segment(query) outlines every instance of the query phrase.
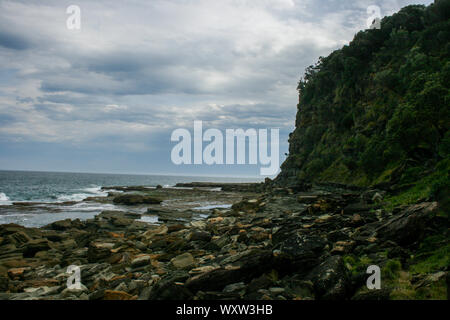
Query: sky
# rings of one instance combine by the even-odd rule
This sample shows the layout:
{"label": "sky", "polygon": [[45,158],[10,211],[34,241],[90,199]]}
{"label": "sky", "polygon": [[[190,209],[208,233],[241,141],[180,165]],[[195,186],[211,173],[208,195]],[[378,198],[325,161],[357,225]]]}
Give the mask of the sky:
{"label": "sky", "polygon": [[[431,0],[162,0],[93,1],[75,0],[12,1],[0,0],[0,170],[17,170],[231,176],[260,176],[260,165],[174,165],[171,160],[171,151],[177,143],[170,140],[174,129],[184,128],[193,133],[194,121],[203,121],[203,129],[213,128],[225,133],[225,129],[279,129],[279,156],[281,165],[288,150],[288,135],[293,131],[298,100],[297,84],[306,67],[348,43],[358,31],[367,28],[368,6],[379,6],[381,16],[390,15],[408,4],[431,4]],[[67,28],[67,20],[74,16],[66,11],[71,4],[80,7],[80,29]]]}

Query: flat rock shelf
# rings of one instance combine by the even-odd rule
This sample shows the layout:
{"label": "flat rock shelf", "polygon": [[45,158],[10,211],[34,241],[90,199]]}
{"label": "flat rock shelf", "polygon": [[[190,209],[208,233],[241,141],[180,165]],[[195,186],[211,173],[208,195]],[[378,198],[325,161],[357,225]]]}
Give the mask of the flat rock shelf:
{"label": "flat rock shelf", "polygon": [[[114,204],[114,210],[106,210],[90,219],[60,220],[38,228],[28,228],[13,224],[0,225],[0,299],[60,300],[65,299],[99,300],[218,299],[302,299],[388,299],[402,294],[401,290],[422,290],[425,295],[430,294],[448,280],[448,272],[444,267],[438,272],[408,273],[403,266],[413,266],[418,263],[414,254],[421,239],[448,232],[437,213],[438,202],[426,202],[397,208],[390,213],[383,208],[383,192],[379,190],[357,190],[343,186],[308,185],[293,187],[276,187],[271,184],[220,184],[192,183],[177,186],[180,188],[108,187],[108,197],[89,198],[84,201]],[[379,265],[383,271],[383,290],[368,290],[366,286],[366,270],[369,265]],[[75,289],[67,287],[68,266],[79,266],[81,287]],[[24,211],[35,204],[23,205]],[[156,217],[151,222],[143,217]],[[403,287],[398,286],[397,279],[402,281]],[[196,210],[206,206],[211,209]]]}

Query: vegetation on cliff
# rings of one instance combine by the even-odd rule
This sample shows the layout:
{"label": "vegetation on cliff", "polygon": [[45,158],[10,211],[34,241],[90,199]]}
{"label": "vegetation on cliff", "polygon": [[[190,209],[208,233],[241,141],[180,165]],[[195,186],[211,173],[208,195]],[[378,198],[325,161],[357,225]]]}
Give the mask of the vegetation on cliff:
{"label": "vegetation on cliff", "polygon": [[295,130],[290,136],[290,154],[283,165],[280,178],[290,176],[300,181],[323,181],[365,186],[375,185],[391,187],[403,192],[391,201],[396,204],[415,202],[420,199],[444,197],[449,190],[450,146],[450,0],[436,0],[434,4],[427,7],[420,5],[407,6],[392,16],[383,18],[380,29],[366,30],[358,33],[350,44],[324,58],[320,57],[316,65],[308,67],[298,86],[300,96]]}

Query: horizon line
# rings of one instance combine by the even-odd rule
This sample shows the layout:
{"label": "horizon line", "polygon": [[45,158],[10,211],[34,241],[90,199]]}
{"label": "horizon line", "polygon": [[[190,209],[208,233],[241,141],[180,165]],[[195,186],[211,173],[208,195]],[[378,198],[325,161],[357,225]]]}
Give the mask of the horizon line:
{"label": "horizon line", "polygon": [[195,174],[188,174],[166,173],[141,173],[119,172],[120,173],[114,172],[97,172],[75,171],[63,171],[55,170],[51,171],[47,170],[42,170],[20,169],[1,169],[0,167],[0,172],[28,172],[51,173],[69,173],[90,174],[94,174],[125,175],[148,176],[166,176],[177,177],[175,176],[184,177],[191,177],[196,178],[194,177],[205,178],[240,178],[259,179],[263,180],[267,177],[258,175],[252,176],[248,176],[242,175],[238,176],[230,175],[217,175]]}

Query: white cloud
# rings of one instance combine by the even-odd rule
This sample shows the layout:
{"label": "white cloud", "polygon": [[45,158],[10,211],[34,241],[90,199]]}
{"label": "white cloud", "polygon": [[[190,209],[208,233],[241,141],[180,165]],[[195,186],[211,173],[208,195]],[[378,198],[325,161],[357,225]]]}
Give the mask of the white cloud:
{"label": "white cloud", "polygon": [[20,37],[20,43],[9,43],[9,47],[2,46],[0,37],[0,65],[6,76],[0,78],[0,120],[4,117],[10,120],[0,128],[0,138],[59,142],[88,143],[111,136],[120,137],[130,145],[131,140],[182,125],[189,125],[194,119],[207,120],[217,126],[283,126],[287,132],[293,128],[297,99],[296,84],[306,67],[351,39],[354,33],[365,26],[367,6],[374,3],[380,6],[383,13],[395,10],[398,2],[402,6],[411,1],[365,0],[351,1],[273,0],[225,0],[221,1],[161,0],[156,1],[134,0],[127,3],[79,0],[82,17],[80,31],[67,30],[65,9],[70,3],[58,0],[45,1],[0,1],[0,28],[6,37]]}

